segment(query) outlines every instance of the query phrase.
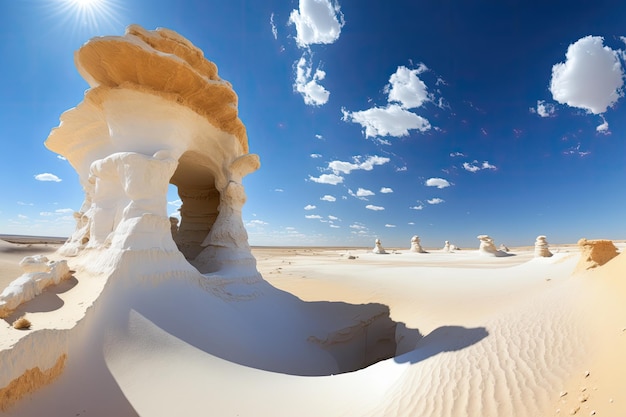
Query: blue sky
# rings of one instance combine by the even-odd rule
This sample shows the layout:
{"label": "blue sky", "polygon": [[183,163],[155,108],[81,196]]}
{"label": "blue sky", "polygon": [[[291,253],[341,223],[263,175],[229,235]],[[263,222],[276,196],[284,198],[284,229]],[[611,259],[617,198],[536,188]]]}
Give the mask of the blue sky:
{"label": "blue sky", "polygon": [[[122,35],[126,26],[135,22],[149,29],[168,27],[188,38],[218,65],[220,76],[231,82],[239,97],[240,117],[248,129],[250,151],[261,156],[262,168],[244,179],[248,200],[242,213],[252,245],[372,245],[377,237],[388,247],[409,247],[411,235],[419,235],[425,247],[440,247],[446,239],[459,246],[478,247],[477,234],[489,234],[497,244],[529,245],[542,233],[553,243],[576,242],[580,237],[625,239],[626,111],[622,95],[626,45],[626,4],[614,1],[391,1],[375,0],[227,1],[22,0],[3,3],[0,19],[0,48],[4,83],[0,103],[0,139],[5,149],[0,156],[0,233],[66,236],[75,228],[72,212],[79,209],[84,197],[73,168],[42,145],[62,112],[80,103],[87,85],[73,66],[73,52],[92,36]],[[171,187],[169,213],[176,213],[176,189]]]}

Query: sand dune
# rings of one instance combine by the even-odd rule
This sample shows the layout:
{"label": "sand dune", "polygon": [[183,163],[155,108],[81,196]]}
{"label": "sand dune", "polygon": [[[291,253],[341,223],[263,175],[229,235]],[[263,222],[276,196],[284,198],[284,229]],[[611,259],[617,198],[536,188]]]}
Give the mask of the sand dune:
{"label": "sand dune", "polygon": [[[617,416],[626,415],[626,366],[621,356],[625,347],[626,257],[620,256],[597,268],[574,273],[580,256],[576,248],[562,247],[550,258],[534,258],[532,250],[512,251],[513,256],[485,258],[471,252],[417,254],[406,250],[379,256],[366,249],[347,250],[314,248],[253,249],[263,280],[256,282],[223,283],[218,276],[198,276],[177,251],[168,255],[119,253],[137,258],[103,282],[93,269],[105,271],[113,261],[84,260],[82,265],[73,265],[76,281],[48,296],[62,301],[44,310],[36,299],[21,307],[34,324],[30,331],[1,328],[0,357],[5,376],[32,365],[61,370],[49,382],[12,404],[5,402],[4,413],[9,416],[66,415],[158,416],[162,415],[277,416],[538,416],[575,414]],[[165,265],[175,272],[168,277],[157,272]],[[46,340],[46,350],[38,352],[36,340]],[[141,272],[139,279],[126,279]]]}

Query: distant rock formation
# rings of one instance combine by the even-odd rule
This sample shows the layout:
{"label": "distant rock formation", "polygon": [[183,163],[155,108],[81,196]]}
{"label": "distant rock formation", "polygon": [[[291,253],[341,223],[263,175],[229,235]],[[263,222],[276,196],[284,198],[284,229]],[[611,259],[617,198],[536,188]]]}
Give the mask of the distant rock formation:
{"label": "distant rock formation", "polygon": [[578,241],[578,245],[581,249],[581,254],[580,259],[575,269],[578,272],[604,265],[606,263],[619,254],[617,249],[611,240],[588,240],[583,238]]}
{"label": "distant rock formation", "polygon": [[499,248],[500,251],[505,252],[509,252],[510,250],[506,245],[502,244],[501,244]]}
{"label": "distant rock formation", "polygon": [[549,251],[549,246],[546,237],[547,236],[541,235],[536,237],[534,255],[536,257],[550,257],[554,255]]}
{"label": "distant rock formation", "polygon": [[387,253],[383,247],[381,242],[380,239],[376,239],[375,242],[375,246],[372,252],[376,254],[387,254]]}
{"label": "distant rock formation", "polygon": [[498,250],[495,245],[493,240],[490,236],[486,235],[480,235],[476,237],[480,242],[478,253],[482,255],[499,257],[506,256],[511,256],[503,251]]}
{"label": "distant rock formation", "polygon": [[422,247],[420,243],[420,237],[416,235],[411,238],[411,245],[410,250],[411,252],[422,253],[426,253],[426,252]]}
{"label": "distant rock formation", "polygon": [[449,241],[446,240],[444,243],[444,247],[441,249],[445,252],[450,252],[451,250],[451,246],[449,242]]}

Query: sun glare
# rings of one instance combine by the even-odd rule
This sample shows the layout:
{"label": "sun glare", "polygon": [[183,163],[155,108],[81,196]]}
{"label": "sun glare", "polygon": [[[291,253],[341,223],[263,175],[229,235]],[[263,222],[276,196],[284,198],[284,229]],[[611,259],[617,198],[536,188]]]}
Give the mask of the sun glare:
{"label": "sun glare", "polygon": [[59,18],[60,23],[67,28],[69,27],[75,33],[87,31],[89,32],[110,30],[116,26],[121,25],[118,13],[120,9],[119,0],[51,0],[54,10],[53,14],[55,18]]}

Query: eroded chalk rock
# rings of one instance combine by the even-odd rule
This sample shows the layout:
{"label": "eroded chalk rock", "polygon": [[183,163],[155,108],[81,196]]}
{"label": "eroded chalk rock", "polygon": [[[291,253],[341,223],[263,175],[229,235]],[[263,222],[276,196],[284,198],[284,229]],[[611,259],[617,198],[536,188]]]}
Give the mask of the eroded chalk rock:
{"label": "eroded chalk rock", "polygon": [[380,239],[376,239],[375,242],[375,246],[372,251],[373,253],[378,254],[387,254],[387,253],[383,247],[381,242]]}
{"label": "eroded chalk rock", "polygon": [[411,238],[411,244],[410,251],[413,252],[419,253],[423,253],[427,252],[422,248],[419,236],[416,235]]}
{"label": "eroded chalk rock", "polygon": [[484,256],[496,256],[494,257],[509,256],[506,252],[501,251],[497,249],[492,238],[487,235],[480,235],[476,237],[480,242],[478,253]]}
{"label": "eroded chalk rock", "polygon": [[551,257],[553,254],[550,252],[548,243],[546,237],[547,236],[541,235],[536,237],[534,255],[536,257]]}
{"label": "eroded chalk rock", "polygon": [[583,238],[578,241],[578,245],[581,249],[581,254],[580,259],[575,269],[577,271],[581,271],[597,267],[603,265],[619,254],[617,249],[611,240],[588,240]]}

